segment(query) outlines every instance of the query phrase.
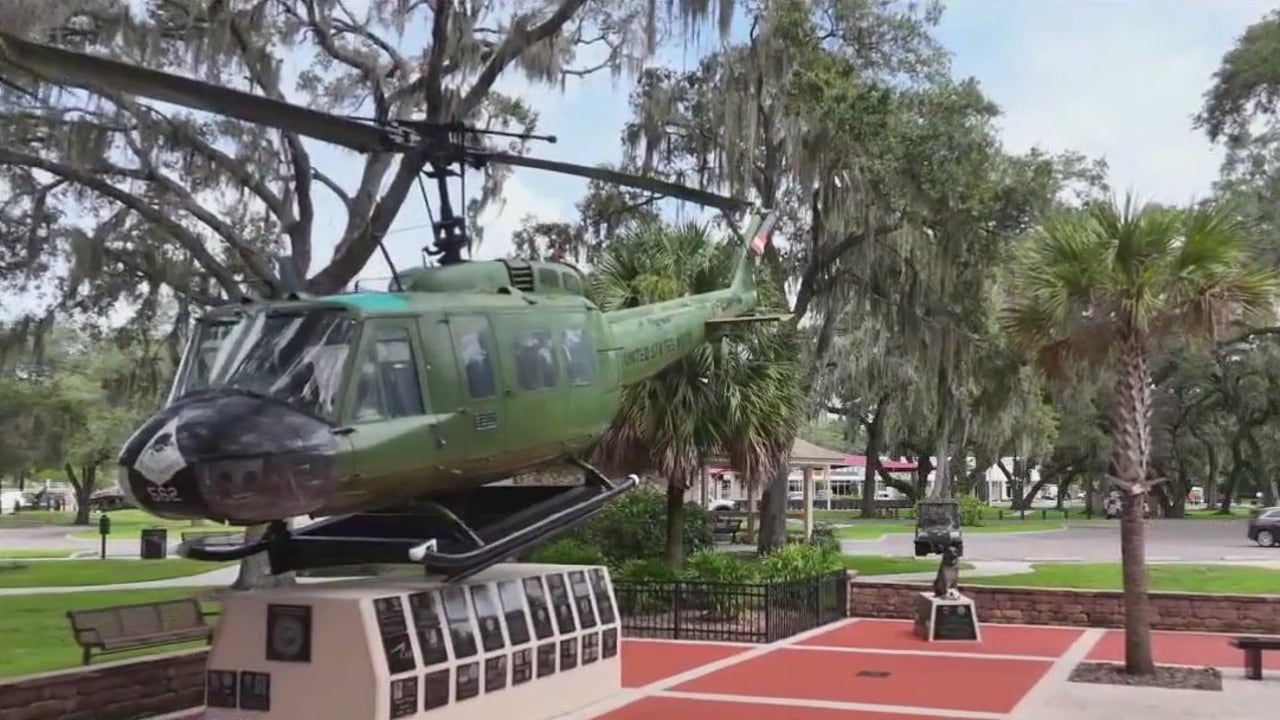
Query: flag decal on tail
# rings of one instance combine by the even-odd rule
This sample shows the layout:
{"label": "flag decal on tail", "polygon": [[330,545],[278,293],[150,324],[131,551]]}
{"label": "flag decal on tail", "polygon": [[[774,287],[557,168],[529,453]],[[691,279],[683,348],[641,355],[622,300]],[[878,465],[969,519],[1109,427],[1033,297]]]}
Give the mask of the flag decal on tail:
{"label": "flag decal on tail", "polygon": [[753,254],[758,256],[762,254],[768,242],[767,237],[764,233],[758,233],[752,241],[750,245],[750,249]]}
{"label": "flag decal on tail", "polygon": [[761,256],[769,243],[771,233],[777,220],[777,213],[769,213],[765,217],[748,247],[750,253],[756,256]]}

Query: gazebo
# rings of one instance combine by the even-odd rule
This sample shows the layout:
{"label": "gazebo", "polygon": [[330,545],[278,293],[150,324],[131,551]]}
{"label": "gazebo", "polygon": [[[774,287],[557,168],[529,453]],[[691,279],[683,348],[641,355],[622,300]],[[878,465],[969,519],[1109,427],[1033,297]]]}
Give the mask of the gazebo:
{"label": "gazebo", "polygon": [[[803,474],[803,506],[804,536],[807,542],[812,538],[814,524],[813,515],[813,506],[815,482],[814,470],[821,469],[823,479],[827,482],[829,469],[847,467],[851,465],[849,457],[842,453],[824,448],[797,437],[793,443],[788,464],[792,469],[799,468]],[[704,465],[702,475],[701,494],[702,504],[706,506],[708,499],[707,469]],[[709,464],[723,464],[727,462],[726,458],[717,456],[708,459]],[[755,499],[749,498],[749,503]]]}

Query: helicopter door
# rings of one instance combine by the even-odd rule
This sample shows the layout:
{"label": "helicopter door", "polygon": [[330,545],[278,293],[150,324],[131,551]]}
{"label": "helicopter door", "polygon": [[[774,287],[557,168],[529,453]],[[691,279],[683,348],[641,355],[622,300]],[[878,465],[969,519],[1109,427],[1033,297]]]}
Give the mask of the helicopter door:
{"label": "helicopter door", "polygon": [[[458,384],[462,403],[469,418],[452,431],[456,439],[466,438],[460,446],[468,448],[482,448],[485,443],[500,440],[505,436],[504,407],[503,396],[498,386],[499,378],[498,358],[495,350],[494,335],[487,317],[479,314],[449,314],[448,321],[451,342],[455,352],[460,380]],[[496,448],[484,455],[487,459]]]}

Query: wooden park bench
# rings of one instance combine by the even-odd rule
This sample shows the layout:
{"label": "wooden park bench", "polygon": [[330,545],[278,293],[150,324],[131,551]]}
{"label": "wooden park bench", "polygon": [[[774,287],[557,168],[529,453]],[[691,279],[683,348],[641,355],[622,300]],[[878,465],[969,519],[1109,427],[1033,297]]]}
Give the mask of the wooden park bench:
{"label": "wooden park bench", "polygon": [[68,611],[67,615],[76,642],[83,650],[83,665],[89,665],[93,650],[103,654],[198,640],[211,641],[213,628],[207,621],[198,599],[193,597],[164,601]]}
{"label": "wooden park bench", "polygon": [[1230,644],[1244,651],[1245,661],[1245,675],[1248,680],[1262,680],[1262,651],[1280,651],[1280,636],[1269,637],[1255,636],[1239,636],[1231,639]]}
{"label": "wooden park bench", "polygon": [[716,516],[713,527],[713,537],[716,542],[736,542],[741,532],[744,521],[743,517]]}

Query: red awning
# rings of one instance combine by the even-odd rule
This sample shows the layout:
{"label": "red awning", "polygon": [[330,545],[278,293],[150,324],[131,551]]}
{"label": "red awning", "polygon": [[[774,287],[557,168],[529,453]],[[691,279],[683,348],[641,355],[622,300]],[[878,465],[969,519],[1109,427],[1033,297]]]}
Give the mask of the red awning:
{"label": "red awning", "polygon": [[[917,468],[917,463],[913,462],[885,459],[881,458],[880,463],[881,467],[887,472],[904,471],[915,471]],[[866,456],[856,455],[846,455],[845,460],[852,466],[865,468],[867,465],[867,460]]]}

